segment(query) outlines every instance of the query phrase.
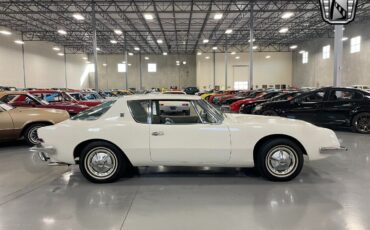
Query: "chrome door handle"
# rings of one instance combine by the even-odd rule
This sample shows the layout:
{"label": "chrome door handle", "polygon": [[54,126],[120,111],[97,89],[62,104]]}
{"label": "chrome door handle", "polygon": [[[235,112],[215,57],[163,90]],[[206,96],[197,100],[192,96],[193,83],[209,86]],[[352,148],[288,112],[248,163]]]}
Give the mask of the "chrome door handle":
{"label": "chrome door handle", "polygon": [[160,131],[156,131],[158,132],[152,132],[152,135],[155,136],[160,136],[164,135],[164,132]]}

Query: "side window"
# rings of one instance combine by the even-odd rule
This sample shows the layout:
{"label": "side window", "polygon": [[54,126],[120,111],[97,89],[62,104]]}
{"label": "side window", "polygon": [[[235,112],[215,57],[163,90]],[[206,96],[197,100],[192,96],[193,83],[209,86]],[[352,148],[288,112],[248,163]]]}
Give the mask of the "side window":
{"label": "side window", "polygon": [[156,100],[152,102],[152,124],[164,124],[168,125],[183,124],[191,124],[202,123],[202,122],[190,101],[165,100]]}
{"label": "side window", "polygon": [[362,94],[358,93],[354,91],[348,90],[334,90],[336,91],[332,91],[329,97],[329,100],[332,101],[338,100],[341,101],[351,100],[362,99]]}
{"label": "side window", "polygon": [[202,107],[197,103],[195,103],[195,106],[198,112],[201,119],[204,123],[216,123],[218,122],[216,118],[205,109]]}
{"label": "side window", "polygon": [[16,96],[17,98],[17,95],[7,95],[1,98],[1,100],[2,102],[7,103],[11,102]]}
{"label": "side window", "polygon": [[325,94],[325,92],[323,91],[320,91],[313,93],[305,97],[304,96],[302,102],[322,102],[324,98]]}
{"label": "side window", "polygon": [[148,124],[149,112],[149,101],[145,100],[132,100],[127,102],[128,104],[128,106],[131,112],[131,114],[135,121],[139,123],[143,123]]}

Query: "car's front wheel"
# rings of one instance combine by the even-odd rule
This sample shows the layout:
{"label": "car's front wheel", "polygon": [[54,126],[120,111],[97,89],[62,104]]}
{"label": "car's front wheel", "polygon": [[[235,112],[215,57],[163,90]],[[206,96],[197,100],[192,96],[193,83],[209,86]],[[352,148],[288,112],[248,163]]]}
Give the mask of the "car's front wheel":
{"label": "car's front wheel", "polygon": [[360,113],[355,116],[354,117],[352,121],[352,130],[359,133],[368,134],[370,133],[370,113],[364,112],[365,113]]}
{"label": "car's front wheel", "polygon": [[108,183],[113,182],[119,179],[122,175],[130,166],[130,164],[123,154],[122,151],[112,144],[106,142],[98,141],[87,144],[81,153],[79,164],[80,170],[86,179],[94,183]]}
{"label": "car's front wheel", "polygon": [[301,171],[303,166],[304,160],[303,155],[303,151],[295,142],[285,138],[276,138],[278,139],[273,139],[266,142],[259,149],[255,158],[257,168],[261,174],[261,175],[270,180],[275,181],[288,181],[294,179]]}
{"label": "car's front wheel", "polygon": [[24,131],[23,136],[26,143],[31,146],[35,145],[39,143],[39,139],[38,137],[37,130],[42,127],[49,125],[50,124],[40,123],[36,123],[29,125]]}

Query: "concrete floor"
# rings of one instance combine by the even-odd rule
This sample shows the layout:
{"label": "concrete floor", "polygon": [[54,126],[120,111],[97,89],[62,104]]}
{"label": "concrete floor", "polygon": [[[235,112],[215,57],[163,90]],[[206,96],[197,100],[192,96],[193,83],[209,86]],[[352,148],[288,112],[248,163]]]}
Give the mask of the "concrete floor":
{"label": "concrete floor", "polygon": [[124,230],[143,229],[179,230],[184,229],[254,229],[311,229],[352,229],[361,230],[370,229],[370,136],[355,134],[348,132],[338,132],[338,137],[342,140],[342,144],[350,148],[350,152],[340,153],[321,161],[307,162],[300,176],[293,181],[286,183],[275,183],[264,180],[248,169],[245,173],[239,170],[229,169],[149,168],[140,169],[142,175],[129,179],[123,179],[117,183],[100,185],[89,183],[82,176],[77,167],[69,168],[65,166],[49,167],[44,165],[28,151],[27,147],[18,142],[0,145],[0,229],[85,229]]}

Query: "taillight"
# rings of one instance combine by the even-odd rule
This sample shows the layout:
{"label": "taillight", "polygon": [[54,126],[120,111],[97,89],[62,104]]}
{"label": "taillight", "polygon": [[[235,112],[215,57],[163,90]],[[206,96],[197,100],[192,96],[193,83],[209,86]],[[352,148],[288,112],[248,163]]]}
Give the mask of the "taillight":
{"label": "taillight", "polygon": [[189,104],[185,103],[183,104],[181,105],[183,106],[189,106]]}

